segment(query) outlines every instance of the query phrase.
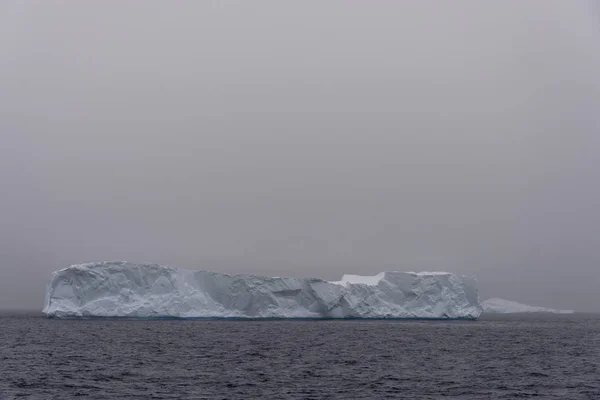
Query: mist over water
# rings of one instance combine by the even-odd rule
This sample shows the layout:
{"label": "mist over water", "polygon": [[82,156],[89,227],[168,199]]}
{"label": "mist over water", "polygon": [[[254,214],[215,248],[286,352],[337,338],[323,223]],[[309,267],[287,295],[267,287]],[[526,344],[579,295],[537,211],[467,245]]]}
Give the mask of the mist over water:
{"label": "mist over water", "polygon": [[245,4],[236,2],[167,4],[156,0],[140,4],[3,2],[0,13],[0,308],[42,308],[44,287],[52,271],[75,263],[106,260],[162,263],[177,267],[274,276],[312,276],[336,281],[344,272],[368,275],[387,270],[441,270],[478,276],[481,298],[499,297],[539,306],[599,312],[600,250],[600,191],[597,161],[600,157],[600,21],[597,2],[542,0],[486,3],[381,2],[376,5],[341,2],[287,4],[274,1]]}

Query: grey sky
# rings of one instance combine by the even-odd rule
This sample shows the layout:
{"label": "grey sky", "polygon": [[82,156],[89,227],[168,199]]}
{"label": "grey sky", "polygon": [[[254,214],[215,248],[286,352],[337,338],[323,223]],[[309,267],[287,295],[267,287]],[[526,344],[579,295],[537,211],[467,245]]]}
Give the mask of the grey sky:
{"label": "grey sky", "polygon": [[104,260],[146,261],[226,272],[338,278],[343,272],[369,274],[385,270],[444,270],[477,275],[482,297],[499,297],[544,306],[600,312],[600,3],[591,1],[337,1],[141,2],[51,2],[3,1],[0,10],[0,308],[40,308],[50,272],[73,263]]}

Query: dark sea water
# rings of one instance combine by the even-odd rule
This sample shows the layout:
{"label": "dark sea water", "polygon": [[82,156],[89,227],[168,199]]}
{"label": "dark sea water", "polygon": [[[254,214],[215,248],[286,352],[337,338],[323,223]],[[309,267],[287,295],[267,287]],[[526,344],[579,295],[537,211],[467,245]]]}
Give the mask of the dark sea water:
{"label": "dark sea water", "polygon": [[536,397],[546,399],[600,399],[600,315],[584,315],[487,317],[476,321],[290,321],[78,320],[53,320],[34,315],[0,315],[0,399],[273,399],[374,399],[395,398],[418,399],[503,399]]}

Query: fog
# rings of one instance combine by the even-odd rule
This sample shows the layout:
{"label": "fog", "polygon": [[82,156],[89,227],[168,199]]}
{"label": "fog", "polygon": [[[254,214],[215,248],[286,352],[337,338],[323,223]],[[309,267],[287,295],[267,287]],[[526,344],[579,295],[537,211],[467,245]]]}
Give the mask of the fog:
{"label": "fog", "polygon": [[600,3],[591,1],[353,1],[52,2],[4,1],[0,11],[0,308],[42,308],[46,283],[52,271],[76,263],[105,260],[158,263],[223,272],[338,278],[344,273],[371,274],[386,270],[442,270],[478,276],[481,299],[497,297],[548,307],[600,312]]}

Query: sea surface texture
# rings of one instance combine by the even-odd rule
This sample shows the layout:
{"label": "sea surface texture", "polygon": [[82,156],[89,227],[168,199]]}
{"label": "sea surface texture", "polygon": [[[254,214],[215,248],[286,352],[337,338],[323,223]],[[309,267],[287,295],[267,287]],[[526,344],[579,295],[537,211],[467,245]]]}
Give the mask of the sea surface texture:
{"label": "sea surface texture", "polygon": [[34,315],[0,315],[0,399],[265,399],[377,399],[394,398],[417,399],[505,399],[533,397],[547,399],[600,399],[600,316],[575,314],[544,316],[504,316],[484,317],[477,321],[293,320],[241,321],[174,320],[56,320]]}

